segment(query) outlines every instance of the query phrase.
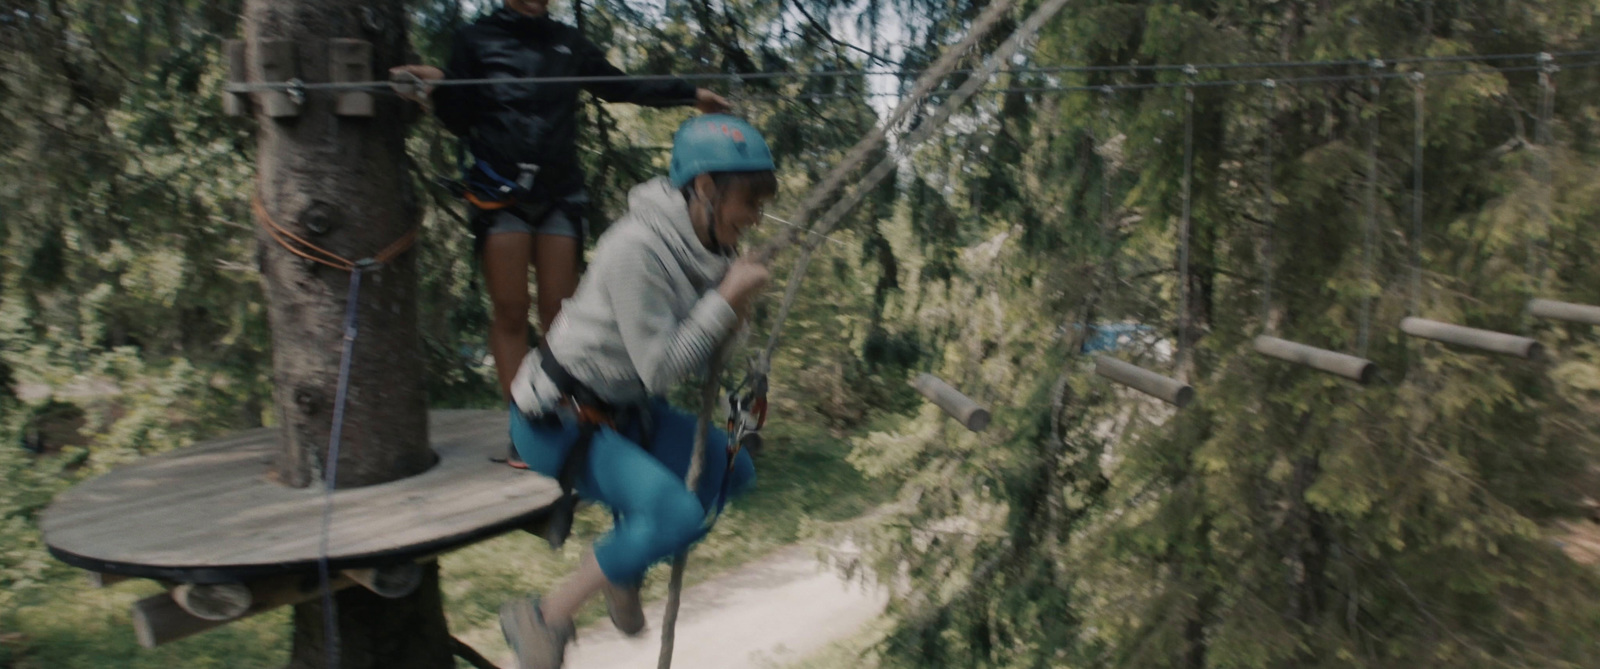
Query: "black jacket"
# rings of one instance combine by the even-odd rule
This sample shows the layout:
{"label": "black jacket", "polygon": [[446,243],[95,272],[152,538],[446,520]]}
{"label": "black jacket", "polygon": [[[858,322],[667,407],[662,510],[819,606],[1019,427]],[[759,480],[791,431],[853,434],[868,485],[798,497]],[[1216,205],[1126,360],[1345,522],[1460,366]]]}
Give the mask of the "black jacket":
{"label": "black jacket", "polygon": [[[696,88],[683,80],[632,81],[580,83],[499,84],[476,86],[440,86],[433,91],[436,117],[453,133],[465,139],[474,156],[487,163],[504,178],[517,179],[519,162],[540,165],[539,184],[557,196],[583,186],[576,148],[576,114],[580,87],[609,102],[624,102],[657,107],[688,105],[695,102]],[[446,79],[480,79],[549,77],[623,76],[623,72],[607,62],[603,52],[574,28],[546,17],[532,18],[503,7],[456,32],[446,73]]]}

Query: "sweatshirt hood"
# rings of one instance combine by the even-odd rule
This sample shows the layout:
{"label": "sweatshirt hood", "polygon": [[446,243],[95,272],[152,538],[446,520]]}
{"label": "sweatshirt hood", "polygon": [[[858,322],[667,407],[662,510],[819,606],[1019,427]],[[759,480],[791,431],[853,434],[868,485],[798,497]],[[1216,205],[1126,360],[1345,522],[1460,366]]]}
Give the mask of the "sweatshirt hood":
{"label": "sweatshirt hood", "polygon": [[680,191],[672,189],[667,178],[659,177],[634,187],[628,195],[630,212],[663,241],[679,264],[702,291],[721,279],[731,262],[730,258],[705,248],[695,231],[685,200]]}

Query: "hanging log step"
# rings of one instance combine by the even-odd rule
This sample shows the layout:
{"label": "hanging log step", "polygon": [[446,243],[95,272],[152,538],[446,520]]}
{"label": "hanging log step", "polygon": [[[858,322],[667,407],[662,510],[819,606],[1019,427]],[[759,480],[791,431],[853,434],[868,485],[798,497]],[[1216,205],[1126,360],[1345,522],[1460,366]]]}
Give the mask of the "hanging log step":
{"label": "hanging log step", "polygon": [[1600,306],[1587,305],[1536,298],[1529,301],[1528,306],[1529,313],[1536,317],[1600,326]]}
{"label": "hanging log step", "polygon": [[1180,408],[1184,407],[1192,401],[1194,394],[1192,387],[1185,383],[1144,369],[1126,362],[1106,356],[1096,356],[1095,361],[1095,373],[1110,380],[1156,398]]}
{"label": "hanging log step", "polygon": [[407,596],[416,590],[421,583],[424,573],[423,565],[415,562],[404,564],[375,568],[345,570],[344,574],[366,589],[384,598],[395,599]]}
{"label": "hanging log step", "polygon": [[1542,356],[1542,344],[1530,338],[1413,317],[1408,317],[1401,322],[1401,330],[1407,334],[1418,337],[1475,349],[1487,352],[1534,360]]}
{"label": "hanging log step", "polygon": [[239,618],[252,606],[254,595],[249,587],[239,583],[223,583],[221,584],[179,584],[170,591],[171,599],[183,610],[196,617],[210,621],[225,621]]}
{"label": "hanging log step", "polygon": [[[132,621],[139,644],[148,649],[226,625],[232,622],[284,606],[308,602],[321,596],[317,578],[299,574],[293,574],[266,579],[247,586],[250,598],[248,606],[235,617],[224,619],[209,619],[198,616],[188,610],[175,599],[174,592],[166,592],[139,600],[132,605]],[[355,585],[354,581],[340,573],[330,581],[330,588],[336,591]]]}
{"label": "hanging log step", "polygon": [[1260,354],[1288,362],[1310,367],[1317,370],[1347,378],[1364,385],[1370,383],[1376,372],[1377,368],[1373,362],[1362,358],[1293,342],[1279,338],[1262,335],[1254,339],[1254,349]]}
{"label": "hanging log step", "polygon": [[991,416],[989,411],[941,379],[930,374],[922,373],[910,383],[916,391],[955,419],[972,432],[982,432],[989,424]]}

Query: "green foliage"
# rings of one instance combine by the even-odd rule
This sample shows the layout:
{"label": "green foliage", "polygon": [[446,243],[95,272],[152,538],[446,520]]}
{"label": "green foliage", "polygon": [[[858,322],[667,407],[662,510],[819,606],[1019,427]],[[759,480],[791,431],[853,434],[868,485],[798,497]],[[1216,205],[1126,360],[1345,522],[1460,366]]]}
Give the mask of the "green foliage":
{"label": "green foliage", "polygon": [[[1180,70],[1015,72],[1000,78],[1008,86],[1162,85],[1113,93],[980,95],[939,139],[917,151],[820,245],[773,364],[772,421],[759,491],[697,554],[714,566],[731,565],[812,532],[849,531],[867,551],[849,569],[911,586],[895,595],[886,629],[838,652],[886,667],[1597,666],[1600,580],[1552,548],[1545,529],[1594,492],[1600,344],[1591,328],[1525,321],[1520,306],[1533,294],[1599,304],[1600,128],[1594,69],[1560,71],[1551,143],[1537,142],[1538,74],[1494,71],[1469,62],[1389,65],[1427,72],[1421,291],[1411,291],[1412,84],[1387,79],[1373,98],[1363,80],[1196,89],[1191,275],[1176,276],[1185,107]],[[85,593],[43,550],[32,522],[56,491],[119,463],[271,419],[270,348],[253,252],[250,124],[221,117],[219,42],[234,33],[240,2],[20,2],[0,8],[0,405],[0,435],[8,445],[49,428],[62,450],[42,456],[0,447],[0,666],[100,666],[130,653],[117,629],[128,594]],[[1030,64],[1129,65],[1520,53],[1580,49],[1594,37],[1594,2],[1559,0],[1528,3],[1232,0],[1204,3],[1083,0],[1045,28]],[[555,3],[630,72],[886,69],[907,82],[984,7],[970,2],[640,3]],[[437,406],[498,406],[482,340],[489,319],[459,207],[432,179],[456,171],[457,143],[433,121],[421,121],[407,142],[424,214],[419,301],[430,401]],[[815,77],[719,86],[768,134],[781,166],[777,214],[792,207],[877,120],[877,107],[858,77]],[[580,123],[596,232],[623,210],[628,188],[664,170],[672,129],[692,112],[594,104]],[[1146,324],[1151,334],[1116,354],[1168,372],[1180,284],[1190,286],[1193,406],[1177,414],[1093,376],[1081,351],[1090,324]],[[451,617],[469,643],[494,645],[493,604],[506,589],[544,587],[576,554],[520,567],[534,540],[523,536],[478,546],[446,559]],[[1547,366],[1510,362],[1402,337],[1393,326],[1409,314],[1537,336],[1555,352]],[[1262,331],[1332,350],[1358,352],[1364,300],[1371,300],[1369,350],[1384,376],[1369,389],[1254,356],[1248,342]],[[220,656],[265,667],[282,648],[282,619],[264,618],[136,659],[151,666],[202,666]],[[995,410],[989,432],[966,434],[907,388],[907,379],[934,371]],[[411,40],[427,63],[443,60],[451,31],[495,3],[416,0]],[[1375,260],[1362,257],[1368,132],[1377,129]],[[1366,73],[1356,67],[1205,70],[1197,81]],[[874,53],[901,39],[900,63],[870,60],[829,31],[850,20]],[[778,283],[753,318],[757,346],[774,324]],[[116,639],[79,658],[64,647],[87,636]],[[1263,306],[1264,262],[1272,262],[1272,300]],[[589,513],[581,531],[602,532],[605,517]],[[1265,199],[1268,139],[1275,196]]]}

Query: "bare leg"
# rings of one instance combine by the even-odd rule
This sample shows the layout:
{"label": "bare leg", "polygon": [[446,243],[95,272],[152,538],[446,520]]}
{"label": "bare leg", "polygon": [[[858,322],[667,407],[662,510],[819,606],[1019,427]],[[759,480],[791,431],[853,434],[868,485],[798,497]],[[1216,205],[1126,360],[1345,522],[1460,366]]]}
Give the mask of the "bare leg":
{"label": "bare leg", "polygon": [[487,237],[482,261],[486,285],[492,304],[492,323],[489,335],[489,346],[494,358],[499,382],[504,397],[509,401],[511,383],[527,350],[528,317],[531,304],[528,288],[528,269],[533,253],[533,235],[526,233],[501,233]]}
{"label": "bare leg", "polygon": [[563,300],[574,295],[578,282],[578,259],[580,251],[578,238],[555,235],[539,235],[535,238],[534,261],[536,275],[539,318],[542,332],[547,333],[560,310]]}
{"label": "bare leg", "polygon": [[600,591],[607,583],[606,577],[599,566],[592,549],[586,550],[576,571],[557,587],[542,597],[540,609],[544,620],[552,624],[569,623],[582,605]]}

